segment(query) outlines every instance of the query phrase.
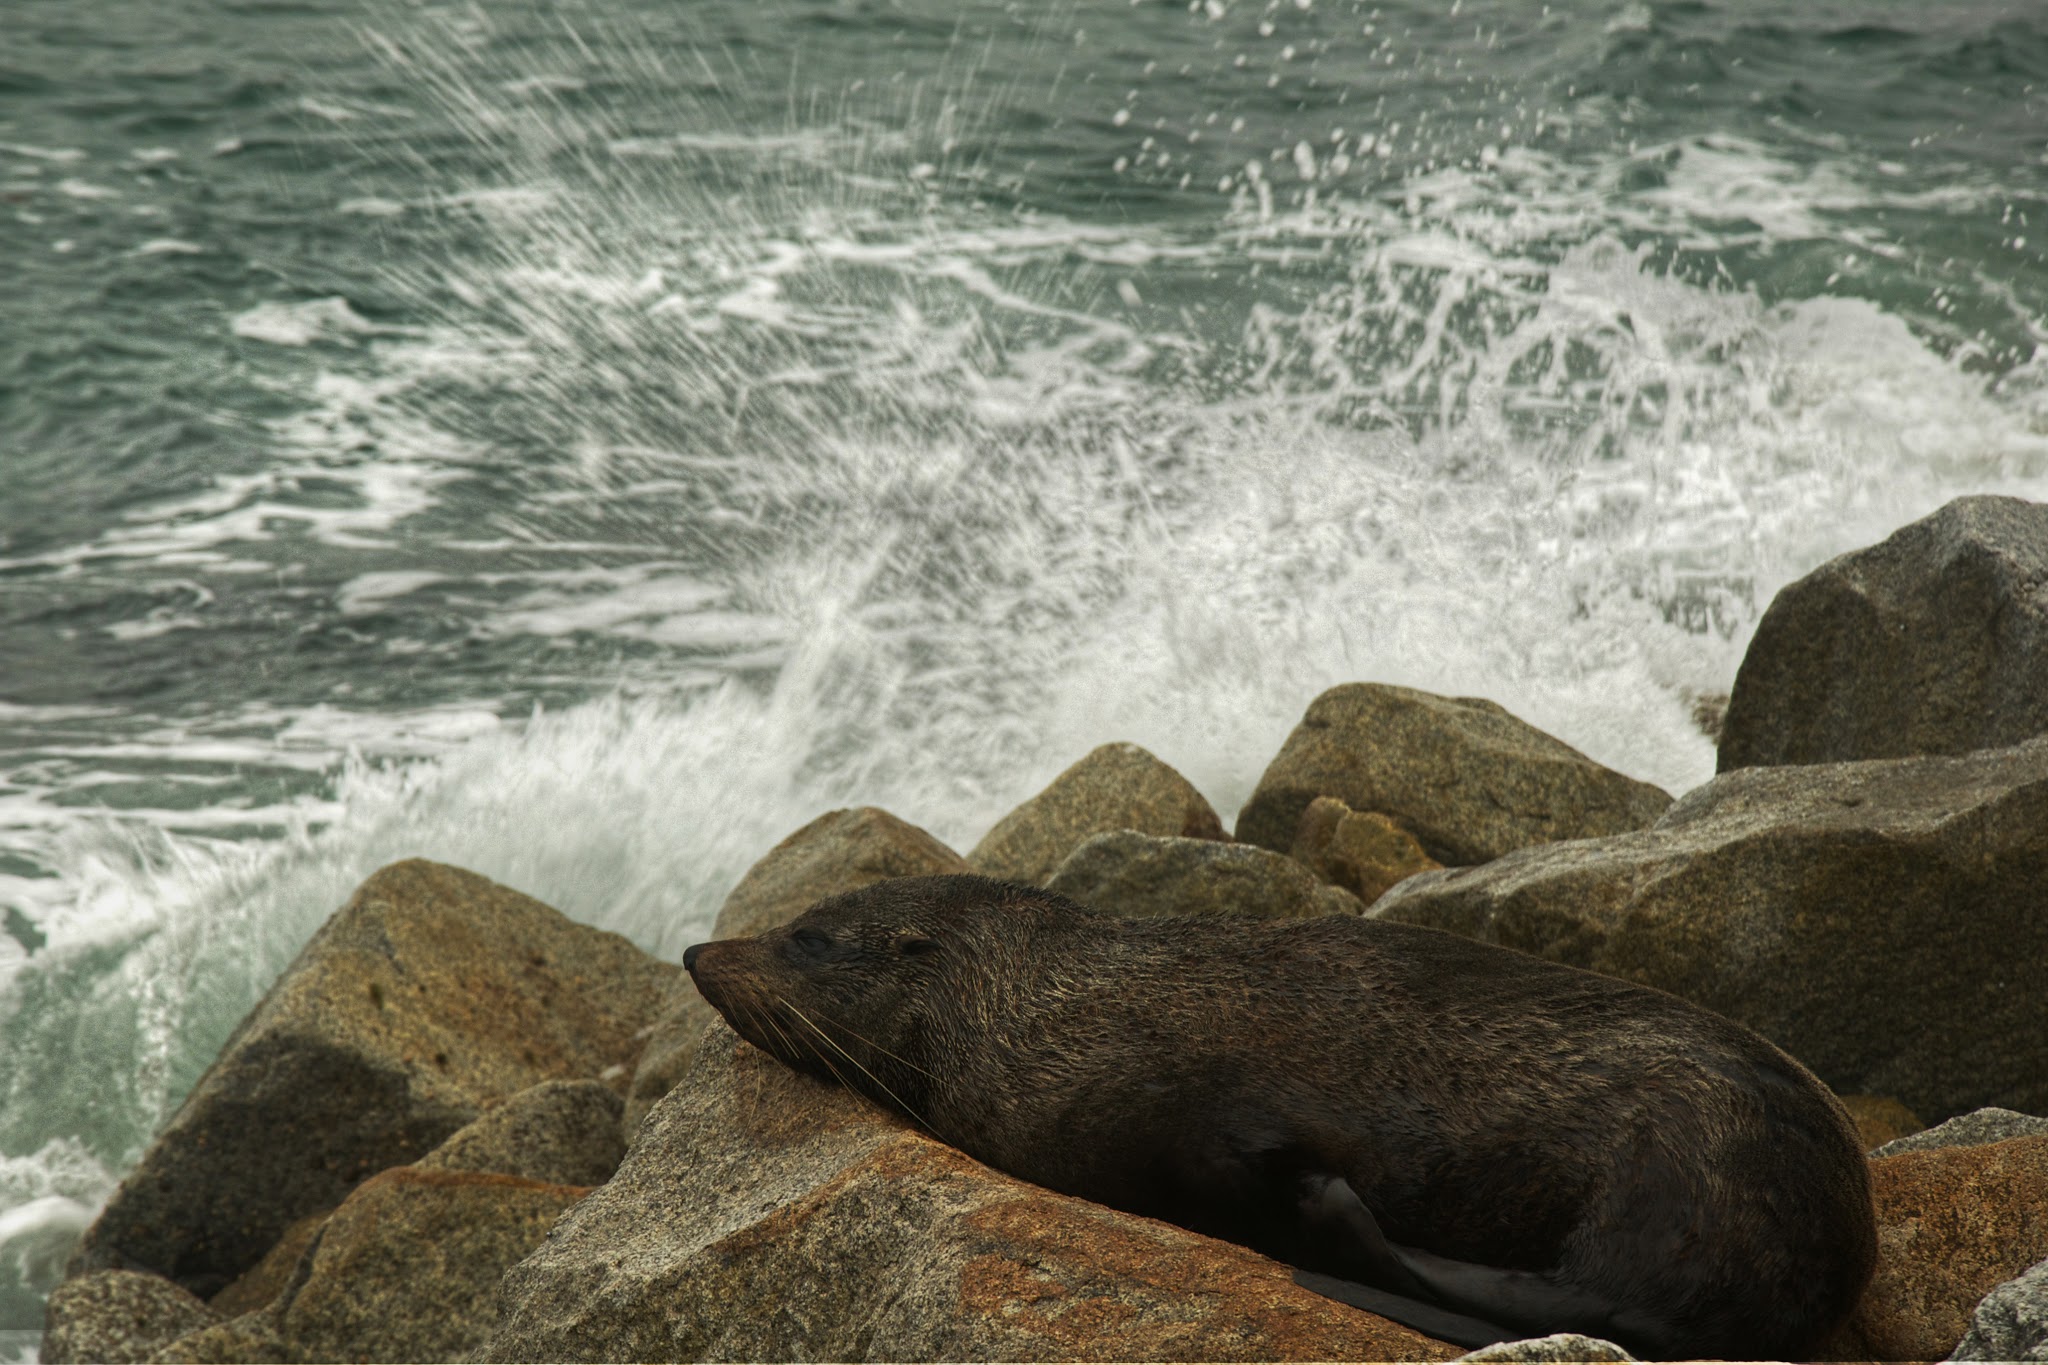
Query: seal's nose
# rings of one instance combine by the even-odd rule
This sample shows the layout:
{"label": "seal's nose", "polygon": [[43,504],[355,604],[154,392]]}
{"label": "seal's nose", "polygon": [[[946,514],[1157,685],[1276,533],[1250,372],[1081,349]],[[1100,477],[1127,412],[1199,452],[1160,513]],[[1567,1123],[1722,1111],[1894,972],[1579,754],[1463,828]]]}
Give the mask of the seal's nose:
{"label": "seal's nose", "polygon": [[698,944],[688,948],[683,955],[682,964],[686,970],[691,970],[700,952],[704,945]]}

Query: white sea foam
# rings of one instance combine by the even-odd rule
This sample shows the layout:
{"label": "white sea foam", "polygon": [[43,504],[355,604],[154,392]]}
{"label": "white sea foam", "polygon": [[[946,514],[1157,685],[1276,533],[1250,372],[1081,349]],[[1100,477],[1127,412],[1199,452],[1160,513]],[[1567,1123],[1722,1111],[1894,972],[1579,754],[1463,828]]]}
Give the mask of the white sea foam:
{"label": "white sea foam", "polygon": [[[1288,143],[1209,223],[1104,225],[945,203],[946,135],[924,127],[733,129],[691,123],[628,139],[566,126],[555,74],[458,91],[478,135],[589,149],[590,183],[518,182],[342,205],[352,214],[466,206],[496,235],[478,258],[392,264],[393,284],[437,301],[432,327],[376,325],[338,298],[260,305],[231,320],[236,336],[307,353],[303,412],[273,425],[274,466],[144,509],[93,541],[3,567],[77,573],[129,562],[196,576],[264,568],[287,533],[352,556],[331,601],[353,630],[416,602],[453,602],[493,646],[534,636],[536,670],[572,644],[618,643],[618,696],[507,718],[490,697],[394,712],[246,706],[189,726],[103,736],[98,714],[0,712],[0,723],[49,728],[22,770],[0,776],[0,816],[47,878],[0,870],[0,893],[46,940],[32,952],[0,937],[0,1217],[33,1247],[76,1223],[312,930],[379,864],[424,855],[474,868],[670,957],[706,932],[718,903],[755,857],[824,809],[878,803],[961,848],[1094,743],[1135,739],[1184,771],[1228,819],[1316,692],[1360,677],[1491,699],[1621,770],[1680,791],[1710,775],[1714,755],[1688,715],[1695,696],[1726,690],[1761,605],[1788,579],[1969,491],[2048,497],[2048,383],[2040,361],[1994,387],[1886,309],[1851,297],[1765,303],[1653,269],[1623,238],[1749,244],[1823,238],[1898,190],[1717,134],[1589,167],[1500,138],[1493,154],[1409,178],[1398,195],[1347,195],[1346,146],[1378,162],[1391,141]],[[79,795],[153,761],[196,789],[240,768],[332,778],[314,793],[80,812]],[[425,560],[404,539],[470,474],[501,475],[516,492]],[[739,157],[780,169],[748,200],[675,173],[674,157]],[[56,1161],[68,1142],[97,1174],[66,1188],[5,1185],[6,1162]],[[110,1094],[46,1117],[25,1101],[72,1094],[82,1038]],[[128,639],[205,622],[178,597],[113,628]],[[1656,186],[1624,193],[1621,177],[1656,165]]]}
{"label": "white sea foam", "polygon": [[75,1140],[56,1138],[29,1155],[14,1157],[0,1151],[0,1325],[24,1327],[38,1318],[37,1301],[61,1279],[65,1261],[97,1209],[114,1187],[114,1174]]}
{"label": "white sea foam", "polygon": [[270,302],[256,305],[231,319],[230,330],[237,336],[283,346],[306,346],[318,341],[338,340],[372,334],[379,330],[376,325],[358,315],[346,300],[337,296],[294,303]]}

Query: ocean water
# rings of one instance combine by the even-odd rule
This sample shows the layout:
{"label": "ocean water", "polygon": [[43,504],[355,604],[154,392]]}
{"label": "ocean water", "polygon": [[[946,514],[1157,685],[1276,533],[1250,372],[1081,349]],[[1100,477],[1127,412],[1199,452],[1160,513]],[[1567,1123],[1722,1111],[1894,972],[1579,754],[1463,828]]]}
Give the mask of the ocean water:
{"label": "ocean water", "polygon": [[1095,743],[1134,739],[1182,769],[1228,819],[1312,696],[1364,678],[1492,698],[1613,767],[1680,791],[1712,774],[1694,706],[1728,687],[1759,612],[1783,583],[1966,492],[2048,496],[2048,13],[2027,2],[1140,0],[625,0],[457,4],[322,0],[8,0],[0,45],[0,1339],[0,1352],[33,1355],[43,1296],[94,1210],[269,982],[364,875],[409,854],[462,863],[674,958],[754,857],[824,809],[878,803],[961,847]]}

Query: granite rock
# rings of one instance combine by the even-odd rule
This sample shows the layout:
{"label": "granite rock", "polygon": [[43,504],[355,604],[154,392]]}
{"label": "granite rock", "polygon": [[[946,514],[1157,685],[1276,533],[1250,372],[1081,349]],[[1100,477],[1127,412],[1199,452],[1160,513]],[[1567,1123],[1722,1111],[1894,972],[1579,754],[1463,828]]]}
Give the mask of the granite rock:
{"label": "granite rock", "polygon": [[1838,557],[1779,592],[1760,621],[1734,683],[1719,748],[1720,771],[1767,764],[1811,764],[1968,751],[2014,745],[2048,729],[2048,506],[2005,496],[1958,498],[1927,518],[1902,528],[1879,545]]}
{"label": "granite rock", "polygon": [[72,1362],[102,1362],[106,1365],[127,1365],[148,1360],[155,1351],[176,1338],[219,1321],[221,1315],[180,1286],[159,1276],[126,1270],[102,1270],[69,1279],[53,1291],[47,1303],[40,1360],[50,1365]]}
{"label": "granite rock", "polygon": [[593,1080],[544,1082],[525,1090],[485,1112],[415,1164],[417,1169],[496,1173],[553,1185],[596,1186],[608,1180],[625,1154],[620,1127],[622,1099],[609,1085]]}
{"label": "granite rock", "polygon": [[1114,743],[1100,746],[1058,775],[1048,786],[997,823],[966,858],[972,869],[992,878],[1043,886],[1071,853],[1095,834],[1126,830],[1154,836],[1220,840],[1226,838],[1220,819],[1204,797],[1178,772],[1136,744]]}
{"label": "granite rock", "polygon": [[1976,1308],[1969,1330],[1950,1358],[1956,1360],[2016,1361],[2048,1361],[2048,1260],[1993,1289]]}
{"label": "granite rock", "polygon": [[2048,1136],[2016,1138],[1988,1145],[1937,1148],[1872,1159],[1871,1170],[1879,1240],[1878,1266],[1856,1312],[1816,1358],[1830,1360],[1931,1361],[1946,1358],[1962,1340],[1985,1296],[2048,1257]]}
{"label": "granite rock", "polygon": [[889,878],[972,872],[960,856],[923,830],[873,806],[829,812],[794,832],[755,863],[723,903],[714,924],[713,938],[748,937],[791,920],[820,899]]}
{"label": "granite rock", "polygon": [[1127,831],[1098,835],[1083,843],[1058,869],[1045,888],[1091,907],[1127,916],[1244,913],[1264,918],[1294,918],[1333,913],[1360,914],[1364,905],[1343,889],[1322,883],[1308,868],[1289,858],[1258,847],[1187,838],[1157,838]]}
{"label": "granite rock", "polygon": [[1318,796],[1336,797],[1356,812],[1380,812],[1414,836],[1431,858],[1448,865],[1479,864],[1531,845],[1640,829],[1656,820],[1672,800],[1663,790],[1612,771],[1486,699],[1445,697],[1400,687],[1358,683],[1338,686],[1317,697],[1264,774],[1237,821],[1236,836],[1244,841],[1283,853],[1294,845],[1303,813]]}
{"label": "granite rock", "polygon": [[1348,891],[1368,906],[1398,882],[1420,872],[1438,870],[1444,865],[1429,857],[1414,838],[1385,815],[1374,812],[1356,812],[1334,797],[1317,797],[1303,813],[1289,856],[1309,867],[1324,881]]}
{"label": "granite rock", "polygon": [[422,1156],[493,1103],[548,1079],[592,1076],[637,1057],[638,1039],[679,969],[649,957],[618,936],[576,924],[541,903],[463,870],[411,860],[375,873],[316,935],[234,1034],[91,1227],[72,1269],[146,1268],[208,1296],[255,1264],[295,1220],[337,1205],[367,1176]]}
{"label": "granite rock", "polygon": [[1449,1359],[1459,1351],[1295,1287],[1288,1268],[1231,1245],[1022,1184],[925,1137],[844,1090],[802,1076],[715,1027],[686,1079],[653,1110],[616,1177],[566,1216],[538,1250],[504,1277],[500,1325],[478,1355],[483,1360],[1136,1360]]}
{"label": "granite rock", "polygon": [[1481,1348],[1458,1358],[1458,1365],[1471,1362],[1631,1362],[1637,1359],[1620,1347],[1603,1339],[1568,1333],[1561,1333],[1543,1337],[1504,1342]]}
{"label": "granite rock", "polygon": [[1988,1144],[2016,1137],[2048,1135],[2048,1119],[1999,1107],[1987,1107],[1956,1116],[1938,1125],[1908,1134],[1888,1142],[1872,1153],[1883,1158],[1905,1152],[1945,1147]]}
{"label": "granite rock", "polygon": [[[713,938],[749,937],[794,918],[819,900],[889,878],[970,872],[969,864],[927,832],[875,807],[828,812],[787,837],[751,867],[723,904],[715,920]],[[680,972],[669,986],[657,1019],[650,1027],[628,1093],[622,1123],[629,1143],[651,1108],[689,1068],[705,1027],[717,1014]]]}
{"label": "granite rock", "polygon": [[2016,748],[1969,755],[1736,771],[1691,792],[1649,831],[1527,849],[1484,867],[1421,874],[1389,890],[1370,913],[1455,932],[1667,990],[1752,1027],[1800,1059],[1839,1093],[1886,1094],[1933,1121],[1993,1103],[2028,1110],[2048,1108],[2048,941],[2048,736]]}

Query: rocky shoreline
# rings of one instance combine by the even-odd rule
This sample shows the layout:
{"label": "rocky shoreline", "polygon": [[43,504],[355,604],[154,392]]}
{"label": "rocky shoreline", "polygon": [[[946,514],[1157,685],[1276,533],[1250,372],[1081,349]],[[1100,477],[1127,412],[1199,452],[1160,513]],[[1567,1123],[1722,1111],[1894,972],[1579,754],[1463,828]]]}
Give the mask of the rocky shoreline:
{"label": "rocky shoreline", "polygon": [[[1297,1288],[1285,1268],[1250,1251],[1013,1181],[736,1041],[677,968],[470,872],[416,860],[381,869],[330,920],[242,1025],[93,1225],[49,1304],[44,1361],[899,1359],[1448,1360],[1462,1351]],[[2048,1117],[2048,902],[2048,506],[1970,497],[1787,588],[1766,613],[1728,701],[1718,778],[1678,798],[1601,766],[1493,704],[1358,682],[1316,697],[1239,816],[1234,835],[1178,772],[1135,745],[1107,744],[1082,758],[962,855],[889,813],[868,808],[824,814],[768,852],[726,900],[714,936],[754,933],[833,893],[896,876],[971,871],[1037,884],[1116,913],[1371,914],[1431,926],[1669,990],[1751,1026],[1802,1060],[1845,1099],[1872,1149],[1881,1256],[1874,1283],[1826,1359],[2048,1359]],[[1625,1359],[1584,1338],[1488,1348],[1486,1359]]]}

